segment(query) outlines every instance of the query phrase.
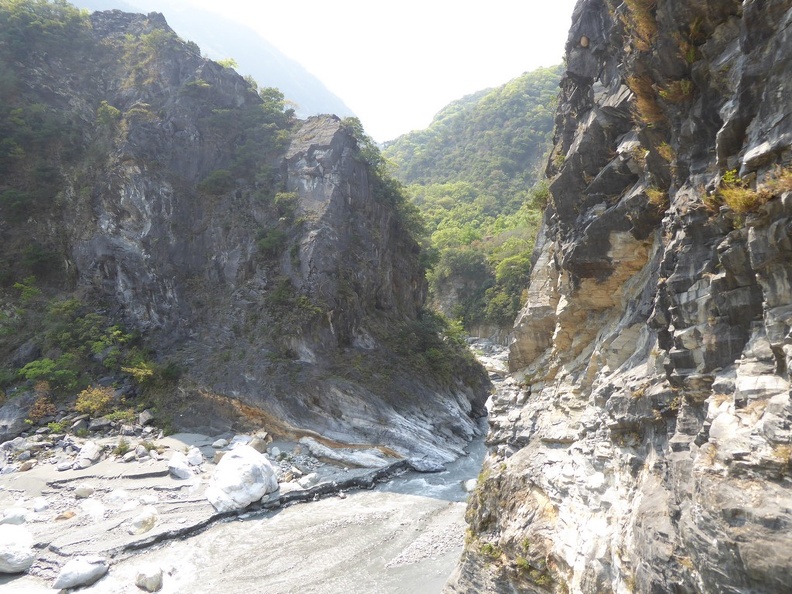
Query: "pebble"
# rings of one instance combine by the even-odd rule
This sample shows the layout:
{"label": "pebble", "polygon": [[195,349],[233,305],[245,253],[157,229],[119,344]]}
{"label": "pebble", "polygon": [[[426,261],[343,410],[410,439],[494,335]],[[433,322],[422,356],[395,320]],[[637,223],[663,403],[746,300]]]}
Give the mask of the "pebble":
{"label": "pebble", "polygon": [[152,506],[147,506],[136,516],[131,521],[128,530],[129,534],[138,535],[146,532],[152,529],[156,524],[158,517],[158,511]]}
{"label": "pebble", "polygon": [[68,510],[59,514],[55,519],[56,521],[63,520],[67,520],[72,518],[77,515],[75,514],[77,513],[72,510]]}
{"label": "pebble", "polygon": [[225,447],[228,446],[229,442],[225,439],[221,438],[212,443],[212,447],[216,449],[220,449]]}
{"label": "pebble", "polygon": [[87,498],[91,496],[94,492],[94,488],[88,484],[82,483],[75,488],[74,494],[76,498]]}
{"label": "pebble", "polygon": [[148,566],[138,571],[135,582],[136,586],[148,592],[155,592],[161,590],[163,583],[163,572],[161,568],[154,566]]}

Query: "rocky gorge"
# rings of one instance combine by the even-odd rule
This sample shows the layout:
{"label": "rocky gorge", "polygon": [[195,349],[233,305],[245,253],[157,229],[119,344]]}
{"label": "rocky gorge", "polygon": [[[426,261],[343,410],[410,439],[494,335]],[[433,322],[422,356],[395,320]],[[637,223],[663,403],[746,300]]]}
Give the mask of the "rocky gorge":
{"label": "rocky gorge", "polygon": [[[110,567],[154,545],[194,536],[224,521],[277,512],[301,501],[346,500],[346,491],[371,488],[388,477],[408,472],[443,474],[454,460],[467,458],[471,440],[480,436],[491,382],[461,336],[441,317],[426,309],[425,255],[417,239],[420,223],[358,121],[329,115],[297,120],[277,89],[264,88],[200,54],[200,47],[177,37],[160,14],[136,15],[115,10],[86,14],[61,1],[0,2],[0,473],[0,571],[4,591],[90,587],[98,591],[182,591],[184,574],[172,580],[167,568],[116,579]],[[434,581],[443,582],[461,547],[464,490],[454,479],[454,496],[428,502],[423,521],[409,516],[417,507],[413,499],[387,525],[402,536],[392,551],[395,568],[442,553]],[[437,516],[436,536],[404,551]],[[344,526],[356,527],[354,507]],[[376,511],[363,527],[385,516]]]}
{"label": "rocky gorge", "polygon": [[[11,575],[1,585],[27,592],[86,585],[89,591],[216,589],[247,592],[256,585],[279,591],[506,593],[779,593],[791,591],[792,453],[792,126],[787,90],[792,52],[792,6],[788,0],[578,0],[568,40],[553,147],[547,167],[551,195],[535,250],[523,308],[514,326],[507,367],[494,351],[478,355],[499,382],[489,409],[488,455],[466,507],[464,501],[478,464],[470,439],[480,435],[490,383],[451,328],[426,310],[425,255],[411,230],[417,224],[357,121],[325,116],[296,121],[273,89],[259,89],[173,35],[161,15],[67,14],[62,28],[3,17],[0,71],[0,131],[15,130],[0,143],[2,230],[0,348],[2,357],[0,562]],[[310,501],[310,513],[292,514],[298,501]]]}
{"label": "rocky gorge", "polygon": [[494,399],[487,442],[492,449],[467,512],[470,535],[463,558],[446,592],[665,593],[780,593],[792,590],[789,571],[792,498],[790,381],[792,310],[792,106],[787,97],[792,51],[792,6],[788,1],[579,1],[569,36],[553,152],[548,168],[552,198],[536,248],[527,301],[516,322],[509,360],[515,386]]}
{"label": "rocky gorge", "polygon": [[[0,483],[0,568],[2,591],[31,593],[78,588],[85,592],[198,591],[247,592],[252,585],[273,592],[389,592],[439,591],[457,560],[464,541],[464,516],[466,493],[473,488],[485,449],[482,439],[468,445],[466,454],[451,464],[432,466],[425,460],[388,456],[377,448],[338,448],[304,436],[299,442],[275,441],[267,433],[204,435],[184,432],[165,436],[151,425],[151,415],[142,413],[137,422],[122,425],[89,423],[88,437],[50,433],[46,426],[30,435],[4,442],[0,449],[5,462]],[[479,340],[475,347],[497,383],[505,373],[506,350]],[[85,423],[87,419],[67,417],[66,422]],[[267,562],[262,564],[262,545],[268,549]],[[24,456],[27,468],[16,462]]]}

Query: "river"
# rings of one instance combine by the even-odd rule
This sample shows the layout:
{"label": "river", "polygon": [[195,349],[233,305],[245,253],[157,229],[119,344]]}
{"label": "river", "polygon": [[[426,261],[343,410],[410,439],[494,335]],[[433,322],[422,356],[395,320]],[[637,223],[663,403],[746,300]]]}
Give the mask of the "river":
{"label": "river", "polygon": [[284,594],[308,593],[325,594],[392,594],[439,593],[456,564],[462,550],[465,529],[464,516],[467,494],[463,487],[463,481],[477,477],[486,449],[481,439],[470,444],[469,454],[448,465],[444,472],[432,474],[408,472],[374,488],[287,507],[217,524],[200,534],[147,551],[114,565],[107,577],[81,592],[124,593],[141,592],[134,585],[136,572],[147,563],[156,564],[166,570],[162,593]]}
{"label": "river", "polygon": [[[464,516],[468,494],[462,484],[478,475],[486,452],[483,437],[486,432],[486,419],[482,419],[482,437],[468,445],[468,454],[447,465],[446,471],[430,474],[408,471],[368,490],[331,495],[312,502],[285,506],[275,510],[244,514],[238,518],[214,524],[204,531],[182,540],[172,540],[113,563],[107,576],[81,593],[140,594],[134,579],[143,566],[156,565],[165,571],[161,593],[221,594],[343,594],[438,594],[455,567],[463,548],[465,529]],[[53,591],[36,580],[27,577],[4,584],[0,591],[30,594]],[[503,371],[491,359],[479,353],[490,371]]]}

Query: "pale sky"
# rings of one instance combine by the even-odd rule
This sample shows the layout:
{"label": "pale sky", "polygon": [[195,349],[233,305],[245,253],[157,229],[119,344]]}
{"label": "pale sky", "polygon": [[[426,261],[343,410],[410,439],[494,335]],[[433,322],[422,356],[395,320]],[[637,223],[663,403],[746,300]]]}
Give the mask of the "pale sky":
{"label": "pale sky", "polygon": [[501,85],[527,71],[561,62],[575,0],[399,0],[292,0],[189,0],[209,11],[219,12],[250,27],[316,76],[359,116],[368,134],[380,143],[410,131],[427,127],[436,113],[452,101],[479,90]]}

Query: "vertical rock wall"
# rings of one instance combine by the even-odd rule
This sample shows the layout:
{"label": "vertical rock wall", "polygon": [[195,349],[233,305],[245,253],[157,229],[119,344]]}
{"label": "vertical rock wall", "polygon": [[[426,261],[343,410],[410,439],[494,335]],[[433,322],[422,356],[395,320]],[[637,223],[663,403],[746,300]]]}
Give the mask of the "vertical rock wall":
{"label": "vertical rock wall", "polygon": [[[470,540],[447,592],[706,593],[792,592],[789,561],[792,550],[792,403],[789,396],[792,341],[792,194],[785,176],[792,166],[792,106],[787,93],[792,74],[792,1],[580,1],[573,14],[553,152],[548,169],[553,197],[537,247],[528,300],[515,325],[510,362],[514,390],[494,403],[489,440],[492,450],[469,508]],[[762,190],[747,207],[727,202],[724,189]]]}
{"label": "vertical rock wall", "polygon": [[[80,26],[84,36],[73,52],[41,51],[36,27],[18,62],[9,65],[27,101],[71,121],[80,146],[70,161],[52,155],[46,164],[63,178],[56,195],[43,201],[34,215],[0,223],[0,245],[5,251],[0,266],[31,239],[53,249],[40,312],[64,298],[79,298],[79,307],[125,324],[148,366],[170,367],[170,379],[157,386],[130,386],[130,396],[155,399],[162,420],[169,416],[176,427],[216,433],[249,423],[282,434],[318,433],[331,440],[385,445],[403,455],[422,454],[443,462],[461,455],[470,439],[481,432],[475,419],[483,414],[490,386],[485,372],[461,343],[440,337],[440,323],[429,314],[421,316],[427,288],[424,267],[398,193],[376,169],[360,145],[360,131],[334,116],[318,116],[299,123],[283,105],[275,91],[257,88],[229,68],[201,57],[197,45],[178,39],[160,14],[138,15],[110,11],[92,13]],[[26,328],[0,346],[13,354],[29,339],[28,351],[40,353],[41,336]],[[13,294],[0,283],[0,310],[10,310]],[[122,376],[124,363],[99,372]]]}

